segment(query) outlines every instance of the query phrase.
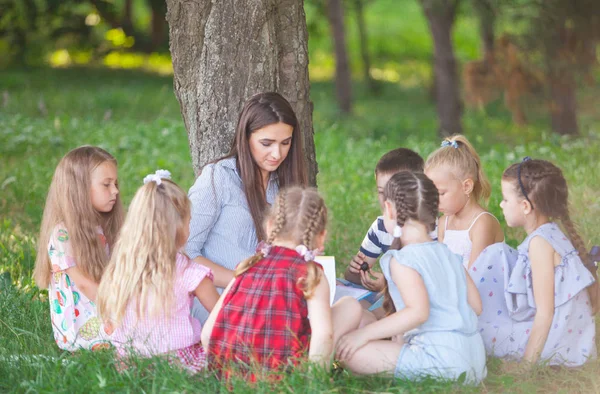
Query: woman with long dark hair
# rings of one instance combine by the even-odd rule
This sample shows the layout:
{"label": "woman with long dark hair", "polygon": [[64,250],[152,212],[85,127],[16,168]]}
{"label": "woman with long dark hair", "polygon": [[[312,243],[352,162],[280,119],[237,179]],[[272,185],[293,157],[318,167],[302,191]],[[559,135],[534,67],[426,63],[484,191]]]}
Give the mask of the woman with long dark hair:
{"label": "woman with long dark hair", "polygon": [[[186,248],[189,258],[213,270],[215,286],[222,289],[231,281],[236,265],[255,253],[258,242],[265,239],[263,216],[267,207],[273,203],[280,188],[292,185],[307,186],[307,177],[300,132],[296,116],[289,102],[278,93],[267,92],[254,95],[245,104],[238,121],[235,135],[230,152],[225,156],[205,166],[189,192],[192,203],[190,234]],[[196,302],[192,314],[204,323],[209,313]]]}

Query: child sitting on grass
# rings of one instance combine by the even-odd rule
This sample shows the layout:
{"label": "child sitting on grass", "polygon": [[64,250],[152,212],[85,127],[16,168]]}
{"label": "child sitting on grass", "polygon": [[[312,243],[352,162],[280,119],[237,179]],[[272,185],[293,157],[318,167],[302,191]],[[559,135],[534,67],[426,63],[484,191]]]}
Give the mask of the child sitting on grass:
{"label": "child sitting on grass", "polygon": [[189,312],[196,296],[204,307],[211,311],[219,297],[212,281],[212,272],[207,268],[192,261],[180,252],[189,236],[190,202],[185,192],[171,180],[168,171],[160,170],[144,179],[144,185],[137,192],[132,201],[119,239],[98,291],[98,311],[106,326],[112,328],[111,342],[117,349],[117,354],[121,360],[120,367],[126,366],[128,356],[150,357],[156,355],[165,355],[170,363],[179,366],[192,373],[200,371],[205,365],[205,352],[200,343],[201,325]]}
{"label": "child sitting on grass", "polygon": [[61,349],[71,351],[82,349],[92,350],[108,347],[95,304],[98,286],[109,259],[109,245],[113,244],[123,221],[123,209],[120,198],[117,177],[117,163],[114,157],[100,147],[82,146],[71,151],[62,158],[55,171],[46,201],[40,233],[34,277],[38,287],[48,289],[52,327],[56,343]]}
{"label": "child sitting on grass", "polygon": [[478,154],[466,138],[460,134],[444,140],[439,148],[429,156],[425,164],[425,173],[434,183],[438,189],[440,196],[439,210],[444,214],[439,220],[438,233],[438,240],[448,246],[450,250],[462,257],[464,267],[469,270],[485,248],[493,244],[503,242],[504,238],[503,230],[497,219],[481,205],[486,203],[491,193],[490,184],[486,177]]}
{"label": "child sitting on grass", "polygon": [[[372,224],[364,238],[357,254],[353,257],[344,274],[344,278],[348,281],[363,286],[369,290],[379,292],[385,287],[385,280],[382,274],[371,270],[378,258],[387,251],[393,240],[393,236],[386,231],[383,221],[383,216],[379,216]],[[399,148],[388,152],[381,157],[375,168],[375,176],[380,207],[383,211],[383,191],[389,179],[395,174],[401,171],[423,172],[424,160],[415,152],[406,148]]]}
{"label": "child sitting on grass", "polygon": [[[480,289],[484,308],[492,311],[496,316],[492,319],[480,321],[480,331],[489,354],[498,357],[525,361],[531,364],[539,363],[568,366],[579,366],[596,357],[596,331],[594,308],[598,306],[599,291],[595,266],[589,257],[584,243],[571,219],[568,206],[568,190],[567,183],[560,169],[548,161],[525,158],[521,163],[514,164],[504,171],[501,182],[503,199],[501,205],[508,227],[522,227],[528,235],[515,252],[507,247],[503,258],[489,263],[481,277]],[[498,281],[503,284],[502,291],[490,290],[489,286]],[[557,225],[556,220],[560,222],[566,233]]]}
{"label": "child sitting on grass", "polygon": [[320,265],[314,262],[315,255],[323,248],[326,232],[327,210],[324,202],[315,189],[292,188],[281,190],[266,220],[267,242],[259,245],[256,254],[238,265],[234,278],[227,287],[205,325],[202,334],[202,342],[209,351],[209,363],[218,371],[230,372],[232,367],[239,367],[242,373],[250,373],[253,379],[259,371],[270,372],[279,372],[299,363],[308,355],[308,360],[329,369],[333,346],[334,327],[339,326],[336,321],[346,317],[336,313],[350,298],[341,299],[331,310],[329,286]]}
{"label": "child sitting on grass", "polygon": [[481,300],[475,285],[463,267],[460,257],[450,251],[446,245],[432,240],[429,234],[434,228],[438,212],[438,193],[434,183],[422,173],[404,171],[394,175],[386,185],[384,195],[384,225],[388,232],[394,235],[395,241],[380,261],[387,284],[385,308],[389,315],[382,319],[365,325],[369,312],[363,311],[362,318],[355,319],[355,311],[362,309],[356,301],[348,304],[346,323],[354,330],[340,338],[335,352],[345,367],[358,374],[375,374],[386,373],[408,379],[421,379],[427,375],[455,381],[465,374],[465,382],[478,383],[486,377],[486,355],[482,339],[477,330],[477,313],[481,313]]}

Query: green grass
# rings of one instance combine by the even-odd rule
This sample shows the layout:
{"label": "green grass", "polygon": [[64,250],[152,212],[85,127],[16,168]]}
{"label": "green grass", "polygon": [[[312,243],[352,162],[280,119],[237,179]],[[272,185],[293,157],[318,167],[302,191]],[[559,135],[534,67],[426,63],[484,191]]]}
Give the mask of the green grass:
{"label": "green grass", "polygon": [[[129,202],[145,174],[162,167],[171,170],[176,181],[184,188],[189,188],[194,180],[186,134],[170,79],[131,72],[82,69],[59,70],[41,69],[28,72],[10,71],[0,74],[0,87],[8,92],[8,102],[0,111],[0,391],[36,392],[123,391],[139,392],[188,391],[213,392],[226,389],[213,377],[190,377],[159,362],[149,373],[147,363],[128,373],[119,374],[113,369],[111,353],[71,355],[58,350],[52,337],[46,296],[31,284],[31,272],[35,256],[35,245],[46,193],[56,164],[67,151],[82,144],[100,145],[115,155],[119,162],[119,177],[125,204]],[[345,119],[338,115],[331,83],[314,83],[313,87],[315,140],[320,171],[317,182],[331,212],[326,253],[337,256],[339,273],[357,249],[369,225],[378,214],[373,168],[379,157],[388,150],[401,146],[412,148],[425,157],[439,145],[434,107],[423,90],[402,88],[400,84],[386,84],[378,97],[367,96],[360,84],[356,88],[355,115]],[[530,113],[533,124],[526,128],[514,128],[506,111],[500,103],[492,103],[487,113],[468,111],[464,118],[466,133],[478,150],[493,187],[490,209],[502,220],[499,207],[499,179],[504,168],[525,155],[551,159],[562,167],[570,185],[574,219],[579,225],[583,236],[593,244],[600,244],[600,198],[600,172],[596,160],[600,147],[600,117],[593,105],[597,91],[582,91],[580,119],[584,135],[577,139],[564,139],[549,133],[542,104],[532,105]],[[420,392],[459,391],[526,392],[542,390],[577,392],[600,391],[599,362],[594,362],[579,370],[559,370],[539,367],[529,373],[519,372],[519,367],[490,359],[488,377],[481,388],[476,389],[430,380],[419,383],[399,381],[379,377],[361,378],[344,372],[333,376],[320,372],[295,371],[276,385],[265,383],[254,386],[242,381],[231,383],[236,392]],[[517,231],[507,230],[509,240],[514,246],[524,236]]]}

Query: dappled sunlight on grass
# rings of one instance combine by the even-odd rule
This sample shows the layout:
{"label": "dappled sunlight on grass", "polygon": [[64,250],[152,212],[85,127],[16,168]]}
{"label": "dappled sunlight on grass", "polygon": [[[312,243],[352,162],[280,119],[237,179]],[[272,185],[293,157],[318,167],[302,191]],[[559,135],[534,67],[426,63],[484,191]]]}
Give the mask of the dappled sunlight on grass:
{"label": "dappled sunlight on grass", "polygon": [[[117,157],[121,193],[126,206],[146,174],[158,168],[169,169],[177,183],[187,190],[194,181],[186,132],[173,91],[171,78],[126,70],[76,68],[67,69],[42,69],[31,72],[11,71],[0,76],[0,82],[8,93],[8,101],[0,114],[0,239],[0,391],[71,391],[75,387],[90,391],[162,391],[215,392],[221,389],[220,382],[212,377],[190,377],[178,371],[160,365],[150,374],[141,369],[119,374],[115,371],[111,352],[71,354],[60,352],[53,341],[46,296],[30,285],[36,244],[45,196],[56,164],[67,151],[82,144],[100,145]],[[330,212],[326,253],[336,256],[338,273],[342,272],[379,211],[374,174],[375,163],[383,153],[400,146],[409,147],[425,157],[439,146],[435,108],[424,88],[383,82],[377,95],[370,94],[364,84],[355,83],[354,115],[340,117],[332,82],[312,82],[311,89],[314,111],[315,144],[319,168],[318,183]],[[555,161],[563,170],[569,182],[573,219],[589,244],[600,244],[600,169],[596,161],[600,146],[600,119],[592,104],[586,101],[586,116],[581,119],[583,134],[581,138],[566,138],[550,133],[545,115],[536,107],[531,108],[533,123],[526,127],[515,127],[500,101],[491,104],[485,111],[467,110],[463,118],[465,132],[478,151],[493,188],[489,208],[505,226],[500,207],[500,176],[507,166],[527,155]],[[420,383],[396,381],[381,377],[356,377],[345,371],[338,375],[309,375],[299,370],[286,376],[277,389],[286,392],[472,392],[476,391],[505,392],[555,391],[582,392],[600,391],[600,362],[596,361],[577,370],[537,368],[530,373],[522,373],[519,364],[511,365],[492,359],[488,362],[489,374],[482,387],[473,388],[429,381]],[[236,392],[266,392],[273,388],[267,385],[255,386],[235,381]],[[524,232],[504,227],[508,241],[514,246],[524,238]],[[425,76],[425,61],[404,67],[419,70]],[[583,93],[587,100],[597,100],[594,90]],[[3,361],[14,354],[21,355],[9,365]],[[40,99],[44,102],[45,112],[39,110]],[[17,285],[6,290],[6,281]]]}
{"label": "dappled sunlight on grass", "polygon": [[[173,74],[173,68],[170,55],[157,53],[147,54],[117,51],[112,51],[104,56],[101,60],[101,64],[106,67],[112,69],[136,69],[168,76]],[[50,66],[56,68],[64,68],[76,65],[93,65],[97,62],[92,58],[91,52],[60,49],[49,54],[47,62]]]}

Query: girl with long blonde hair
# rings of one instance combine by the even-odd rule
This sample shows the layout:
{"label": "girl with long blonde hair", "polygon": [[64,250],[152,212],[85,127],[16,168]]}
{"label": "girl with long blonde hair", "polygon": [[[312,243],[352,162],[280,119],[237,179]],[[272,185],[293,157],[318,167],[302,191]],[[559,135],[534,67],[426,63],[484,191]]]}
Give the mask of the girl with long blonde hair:
{"label": "girl with long blonde hair", "polygon": [[491,186],[485,174],[478,154],[468,140],[463,135],[455,135],[444,140],[439,148],[428,157],[424,169],[425,173],[435,184],[439,192],[439,211],[444,215],[439,219],[438,234],[438,241],[442,242],[448,246],[450,250],[462,257],[465,268],[470,270],[482,251],[490,245],[503,242],[504,238],[502,227],[496,218],[484,208],[491,194]]}
{"label": "girl with long blonde hair", "polygon": [[[257,253],[237,266],[234,279],[230,282],[206,323],[202,335],[202,343],[208,348],[210,364],[217,370],[225,368],[231,363],[236,363],[242,370],[250,366],[257,366],[259,370],[276,371],[297,363],[308,353],[308,359],[327,368],[332,352],[334,329],[337,320],[342,317],[336,304],[333,313],[330,307],[330,289],[321,267],[313,261],[318,251],[323,249],[326,232],[327,209],[323,200],[315,189],[295,187],[280,191],[266,219],[267,242],[258,245]],[[340,305],[348,301],[339,300]]]}
{"label": "girl with long blonde hair", "polygon": [[34,274],[34,278],[39,288],[48,288],[52,326],[55,339],[61,349],[72,351],[80,349],[94,349],[107,346],[107,342],[101,339],[103,335],[100,321],[97,316],[95,303],[97,288],[109,259],[109,245],[114,244],[123,220],[123,209],[119,194],[117,175],[117,163],[114,157],[100,147],[82,146],[71,151],[61,159],[55,171],[46,200],[40,234]]}
{"label": "girl with long blonde hair", "polygon": [[119,239],[98,291],[98,311],[106,326],[113,330],[111,340],[122,360],[133,354],[143,357],[158,355],[167,355],[170,361],[191,372],[197,372],[205,366],[205,353],[200,343],[201,324],[190,315],[190,309],[196,296],[205,308],[212,310],[219,296],[212,282],[212,272],[207,268],[190,260],[185,254],[181,253],[189,234],[190,202],[185,192],[171,180],[168,171],[160,170],[144,179],[144,184],[137,192],[132,201]]}

